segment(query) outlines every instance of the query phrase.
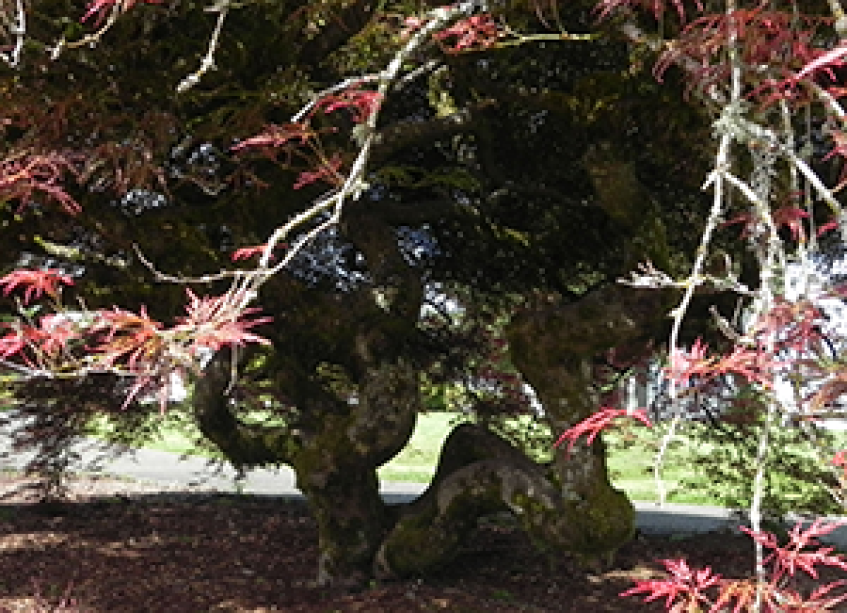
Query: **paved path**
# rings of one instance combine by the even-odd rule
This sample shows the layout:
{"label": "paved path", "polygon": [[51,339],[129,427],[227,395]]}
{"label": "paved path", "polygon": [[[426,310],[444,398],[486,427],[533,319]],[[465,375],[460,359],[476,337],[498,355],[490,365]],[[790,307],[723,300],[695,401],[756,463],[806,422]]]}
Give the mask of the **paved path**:
{"label": "paved path", "polygon": [[[250,471],[241,482],[236,479],[237,473],[229,466],[211,467],[206,459],[195,456],[184,457],[173,453],[141,449],[101,462],[101,473],[162,485],[163,489],[197,490],[284,496],[300,496],[293,470],[287,467],[276,469],[259,469]],[[644,533],[678,535],[734,529],[738,522],[728,510],[722,508],[675,504],[659,506],[653,503],[635,502],[638,528]],[[382,494],[387,502],[397,503],[411,501],[423,491],[424,484],[384,482],[380,485]],[[90,465],[98,455],[96,443],[85,443],[77,449],[83,459],[83,464]],[[27,458],[21,455],[0,456],[0,470],[23,466]],[[831,541],[847,550],[847,526],[835,532]],[[9,449],[9,434],[0,429],[0,452]]]}

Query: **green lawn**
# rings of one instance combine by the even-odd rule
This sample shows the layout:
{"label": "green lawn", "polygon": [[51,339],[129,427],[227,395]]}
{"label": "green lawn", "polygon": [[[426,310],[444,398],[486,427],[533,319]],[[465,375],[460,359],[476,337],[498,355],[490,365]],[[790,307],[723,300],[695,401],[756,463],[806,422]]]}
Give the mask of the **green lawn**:
{"label": "green lawn", "polygon": [[[631,499],[641,501],[656,501],[658,497],[653,472],[653,465],[660,438],[660,433],[638,427],[633,433],[613,433],[607,436],[610,478],[615,485],[627,492]],[[420,416],[416,429],[407,447],[390,462],[379,469],[380,478],[387,481],[427,483],[434,472],[441,446],[448,433],[460,420],[460,416],[453,413],[429,413]],[[703,493],[701,488],[685,483],[692,479],[691,446],[697,444],[690,439],[683,437],[669,448],[663,465],[662,478],[670,502],[697,504],[719,504],[716,500]],[[146,443],[144,447],[178,453],[200,453],[193,443],[199,435],[189,423],[171,420],[164,429]]]}
{"label": "green lawn", "polygon": [[[432,475],[441,445],[456,421],[456,416],[448,413],[432,413],[421,416],[414,434],[406,449],[378,471],[382,479],[392,481],[428,483]],[[610,446],[609,464],[610,476],[615,485],[627,492],[631,499],[642,501],[654,501],[658,500],[653,473],[655,450],[636,444],[626,447],[621,444],[614,444]],[[715,501],[695,491],[686,491],[681,485],[685,472],[684,463],[675,460],[672,452],[662,474],[669,501],[696,504],[715,504]]]}
{"label": "green lawn", "polygon": [[430,413],[419,416],[416,428],[411,439],[404,450],[388,463],[378,470],[381,480],[420,483],[428,483],[433,475],[443,441],[455,424],[459,423],[458,415],[450,413]]}

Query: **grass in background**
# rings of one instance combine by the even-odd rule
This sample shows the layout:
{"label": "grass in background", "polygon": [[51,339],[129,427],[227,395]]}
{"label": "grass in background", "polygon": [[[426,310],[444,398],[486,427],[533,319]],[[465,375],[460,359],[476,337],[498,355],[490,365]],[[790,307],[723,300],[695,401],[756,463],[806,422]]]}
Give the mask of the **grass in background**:
{"label": "grass in background", "polygon": [[[434,473],[443,442],[454,426],[463,421],[461,414],[434,412],[420,415],[414,433],[406,447],[389,462],[377,470],[381,479],[387,481],[414,483],[428,483]],[[645,431],[637,435],[616,433],[606,437],[608,441],[610,478],[615,486],[625,491],[635,501],[654,501],[658,500],[652,469],[660,438],[658,434]],[[186,420],[169,420],[164,426],[143,443],[143,448],[182,454],[207,455],[206,451],[194,444],[201,437],[195,426]],[[702,494],[682,488],[681,483],[688,474],[688,466],[678,457],[679,443],[676,443],[669,455],[663,471],[665,486],[669,492],[668,501],[695,504],[717,504]]]}
{"label": "grass in background", "polygon": [[[659,496],[654,470],[656,458],[665,429],[657,426],[650,430],[636,426],[633,430],[613,431],[603,436],[607,446],[610,480],[618,488],[624,491],[633,501],[658,502]],[[661,478],[666,494],[666,502],[693,504],[715,505],[719,503],[698,487],[692,487],[687,484],[692,475],[692,467],[689,461],[690,447],[697,443],[686,437],[676,439],[669,447],[662,462]]]}
{"label": "grass in background", "polygon": [[[652,467],[665,429],[660,424],[651,429],[636,426],[613,431],[604,436],[608,451],[610,479],[615,486],[625,491],[632,500],[654,502],[659,500]],[[434,412],[420,415],[412,437],[403,451],[378,470],[381,480],[414,483],[428,483],[433,475],[444,440],[454,426],[463,421],[461,414]],[[697,451],[703,448],[696,438],[682,434],[670,445],[663,462],[662,479],[668,495],[667,502],[717,505],[721,502],[707,491],[705,479],[697,476],[696,463]],[[201,437],[189,420],[172,420],[142,445],[146,448],[183,454],[208,454],[194,443]],[[840,442],[847,443],[847,436],[839,432]]]}
{"label": "grass in background", "polygon": [[429,483],[435,470],[442,445],[450,431],[463,420],[461,413],[433,412],[419,415],[414,433],[405,448],[389,462],[378,470],[379,475],[382,480],[388,481],[418,483]]}
{"label": "grass in background", "polygon": [[[210,452],[197,443],[203,438],[195,424],[177,411],[171,411],[162,415],[151,415],[149,429],[137,444],[131,443],[134,447],[180,454],[210,456]],[[110,438],[109,434],[115,426],[105,417],[96,418],[92,424],[93,436],[106,440]]]}
{"label": "grass in background", "polygon": [[[637,435],[618,433],[606,437],[608,441],[610,478],[615,486],[625,491],[634,501],[657,501],[658,497],[653,475],[653,465],[661,434],[646,431]],[[452,429],[460,420],[460,416],[450,413],[429,413],[420,416],[417,427],[407,447],[389,463],[380,468],[379,473],[382,480],[419,483],[428,483],[433,475],[443,441]],[[714,500],[700,492],[682,487],[683,479],[689,476],[689,466],[680,452],[683,448],[681,442],[673,445],[662,473],[665,486],[669,494],[668,501],[692,504],[717,504]]]}

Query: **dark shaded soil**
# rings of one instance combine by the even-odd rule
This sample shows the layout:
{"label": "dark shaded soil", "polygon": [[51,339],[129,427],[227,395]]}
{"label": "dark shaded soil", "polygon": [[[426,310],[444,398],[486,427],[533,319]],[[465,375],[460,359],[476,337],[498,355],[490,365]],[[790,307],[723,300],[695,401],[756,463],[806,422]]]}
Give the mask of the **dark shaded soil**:
{"label": "dark shaded soil", "polygon": [[[620,599],[618,594],[632,586],[633,580],[658,577],[659,559],[685,557],[694,565],[710,565],[728,575],[745,576],[751,563],[750,539],[722,533],[683,539],[638,537],[620,552],[613,567],[602,572],[579,571],[566,555],[541,556],[505,517],[483,523],[454,562],[437,575],[409,581],[373,584],[370,589],[354,594],[335,593],[313,586],[316,564],[315,525],[300,500],[207,494],[154,493],[149,488],[121,482],[78,480],[68,503],[47,505],[30,502],[20,495],[0,501],[0,611],[97,611],[195,613],[205,611],[286,611],[294,613],[369,612],[572,612],[662,611],[662,604],[643,605],[635,598]],[[0,493],[21,481],[0,474]],[[71,609],[55,608],[68,593],[77,605]]]}

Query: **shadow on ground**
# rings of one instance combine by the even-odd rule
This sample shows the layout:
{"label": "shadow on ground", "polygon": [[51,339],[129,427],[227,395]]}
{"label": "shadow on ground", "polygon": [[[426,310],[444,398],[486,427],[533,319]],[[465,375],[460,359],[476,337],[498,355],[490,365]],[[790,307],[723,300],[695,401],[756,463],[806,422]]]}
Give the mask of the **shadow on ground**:
{"label": "shadow on ground", "polygon": [[578,569],[567,556],[555,552],[541,556],[506,517],[484,521],[453,563],[434,576],[400,582],[375,583],[367,590],[353,594],[334,593],[312,585],[317,559],[315,525],[301,499],[223,494],[168,494],[109,495],[50,505],[17,501],[0,503],[0,609],[31,610],[37,597],[56,605],[67,591],[84,611],[197,613],[202,611],[379,612],[635,611],[660,611],[661,605],[642,607],[636,600],[617,597],[636,580],[655,576],[656,559],[683,556],[724,569],[735,564],[746,570],[750,557],[749,542],[725,535],[703,535],[686,539],[642,535],[621,551],[613,567],[595,574]]}

